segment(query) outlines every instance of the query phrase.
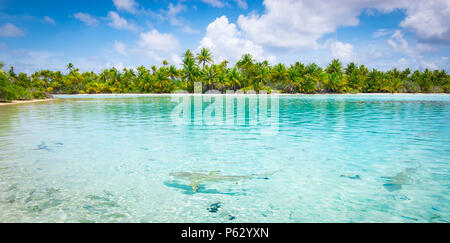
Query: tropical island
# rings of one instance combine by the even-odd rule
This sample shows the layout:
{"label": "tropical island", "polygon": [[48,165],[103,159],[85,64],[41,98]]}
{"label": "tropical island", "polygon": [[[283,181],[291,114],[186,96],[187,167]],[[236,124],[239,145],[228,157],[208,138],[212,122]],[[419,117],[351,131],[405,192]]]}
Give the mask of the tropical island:
{"label": "tropical island", "polygon": [[119,70],[115,68],[105,69],[102,73],[82,72],[71,63],[67,65],[67,75],[60,71],[42,70],[29,75],[25,73],[16,73],[12,65],[8,71],[3,70],[4,64],[0,62],[0,101],[7,102],[14,100],[43,99],[48,98],[53,94],[83,94],[116,93],[171,93],[180,89],[193,92],[195,82],[202,82],[204,90],[216,89],[224,93],[229,90],[246,92],[252,90],[257,92],[264,90],[270,94],[273,90],[283,93],[304,93],[308,94],[323,93],[450,93],[450,77],[445,70],[431,70],[427,69],[423,71],[407,69],[403,70],[393,69],[386,71],[382,71],[375,69],[370,70],[363,65],[358,65],[352,62],[345,66],[337,59],[333,59],[325,69],[314,63],[306,64],[298,62],[289,66],[281,63],[271,66],[268,61],[256,62],[250,54],[245,54],[234,66],[230,66],[227,60],[214,64],[212,53],[205,47],[196,54],[189,50],[183,54],[182,67],[178,68],[164,60],[161,67],[152,66],[148,69],[142,65],[134,69],[127,69]]}

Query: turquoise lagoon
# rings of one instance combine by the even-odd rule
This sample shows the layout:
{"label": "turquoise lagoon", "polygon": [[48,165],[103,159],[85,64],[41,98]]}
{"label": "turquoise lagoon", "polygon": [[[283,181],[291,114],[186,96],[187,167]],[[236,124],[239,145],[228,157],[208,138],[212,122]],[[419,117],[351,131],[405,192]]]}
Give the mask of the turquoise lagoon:
{"label": "turquoise lagoon", "polygon": [[[266,107],[259,96],[172,96],[168,95],[146,96],[61,96],[52,101],[0,107],[0,222],[449,222],[450,215],[450,95],[281,95],[271,99]],[[216,175],[251,175],[277,171],[272,176],[212,183],[201,183],[195,194],[187,181],[169,175],[174,172],[197,172],[206,174],[211,171],[220,171]],[[214,109],[219,101],[223,102],[223,110]]]}

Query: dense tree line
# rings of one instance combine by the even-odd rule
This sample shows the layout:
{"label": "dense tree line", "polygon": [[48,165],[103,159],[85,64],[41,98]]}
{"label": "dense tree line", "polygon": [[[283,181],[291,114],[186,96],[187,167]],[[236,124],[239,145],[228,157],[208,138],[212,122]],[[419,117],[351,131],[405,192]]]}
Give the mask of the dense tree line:
{"label": "dense tree line", "polygon": [[366,93],[383,92],[387,93],[408,92],[414,93],[418,92],[429,93],[450,92],[450,78],[445,70],[430,70],[426,69],[422,72],[418,70],[413,72],[409,69],[399,70],[395,68],[385,72],[374,69],[370,70],[363,65],[359,66],[352,62],[345,66],[337,59],[332,60],[324,70],[315,63],[306,65],[300,62],[287,66],[281,63],[273,66],[267,61],[258,62],[254,60],[250,54],[245,54],[235,65],[230,67],[228,61],[214,64],[212,55],[208,49],[202,49],[199,53],[195,54],[189,50],[184,53],[181,70],[164,60],[161,67],[153,66],[149,69],[143,66],[133,69],[116,70],[116,68],[106,69],[102,73],[86,72],[82,73],[70,63],[67,66],[67,72],[45,70],[37,71],[30,76],[24,73],[15,74],[13,66],[7,71],[0,71],[0,99],[5,100],[39,98],[44,98],[51,94],[142,93],[171,93],[176,90],[181,89],[193,92],[194,82],[202,82],[205,90],[215,89],[225,92],[225,90],[257,91],[264,90],[270,93],[274,90],[285,93]]}
{"label": "dense tree line", "polygon": [[31,83],[31,79],[27,75],[23,73],[16,75],[12,66],[7,74],[3,69],[4,64],[0,62],[0,102],[6,101],[17,100],[39,99],[51,97],[51,94],[46,91],[45,86],[40,86],[40,83]]}

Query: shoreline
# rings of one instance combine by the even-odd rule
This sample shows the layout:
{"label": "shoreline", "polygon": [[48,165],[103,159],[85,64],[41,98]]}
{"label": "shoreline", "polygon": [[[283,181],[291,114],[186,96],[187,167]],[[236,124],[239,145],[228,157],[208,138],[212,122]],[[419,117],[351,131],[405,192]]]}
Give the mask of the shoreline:
{"label": "shoreline", "polygon": [[46,99],[39,99],[23,100],[14,100],[10,102],[0,102],[0,106],[14,105],[19,104],[24,104],[31,103],[42,102],[55,100],[52,98],[48,98]]}
{"label": "shoreline", "polygon": [[[195,96],[208,95],[231,95],[229,94],[224,94],[220,93],[216,94],[196,93],[154,93],[156,94],[150,93],[119,93],[115,94],[107,93],[102,94],[101,93],[97,94],[53,94],[54,98],[58,99],[58,96],[77,97],[87,97],[92,96],[90,97],[101,96],[129,96],[133,97],[144,96],[170,96],[191,95]],[[288,96],[294,95],[301,96],[309,96],[332,95],[344,96],[355,95],[367,96],[373,95],[393,96],[400,95],[450,95],[450,93],[319,93],[311,94],[299,93],[295,94],[285,93],[280,93],[275,95]],[[258,94],[230,94],[233,95],[260,95]]]}
{"label": "shoreline", "polygon": [[[153,97],[176,96],[188,95],[195,96],[228,95],[230,94],[201,94],[191,93],[186,94],[182,93],[163,93],[155,94],[147,93],[149,94],[139,93],[125,93],[115,94],[108,93],[104,94],[54,94],[52,98],[41,99],[21,100],[14,100],[10,102],[0,102],[0,107],[3,106],[33,103],[51,101],[58,99],[61,99],[73,97],[95,97],[104,98],[121,96],[126,97]],[[392,96],[409,95],[413,96],[418,95],[430,96],[435,95],[443,95],[441,96],[450,95],[450,94],[446,93],[335,93],[305,94],[302,93],[294,94],[281,93],[276,95],[285,96],[317,96],[326,95],[349,96],[353,95],[362,96],[368,96],[372,95],[381,96]],[[242,95],[246,96],[257,95],[259,94],[231,94],[232,95]],[[64,97],[57,97],[62,96]]]}

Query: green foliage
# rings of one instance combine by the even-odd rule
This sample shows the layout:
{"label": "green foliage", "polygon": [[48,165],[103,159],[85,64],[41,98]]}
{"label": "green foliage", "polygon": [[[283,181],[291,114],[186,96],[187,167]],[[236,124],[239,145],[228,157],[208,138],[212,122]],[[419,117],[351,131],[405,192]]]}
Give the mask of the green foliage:
{"label": "green foliage", "polygon": [[450,84],[447,84],[443,86],[443,89],[445,93],[450,93]]}
{"label": "green foliage", "polygon": [[209,64],[213,62],[212,56],[209,50],[205,48],[202,48],[199,54],[198,53],[196,58],[198,61],[198,63],[203,65],[203,69],[205,66],[205,64]]}
{"label": "green foliage", "polygon": [[[35,94],[30,93],[25,87],[14,84],[4,72],[0,72],[0,101],[24,100],[26,99],[37,98],[39,98],[33,95]],[[47,96],[43,95],[45,96],[41,98],[45,98]]]}
{"label": "green foliage", "polygon": [[15,93],[14,86],[5,74],[4,72],[0,72],[0,101],[11,101],[15,99],[16,97]]}
{"label": "green foliage", "polygon": [[341,74],[342,72],[342,63],[337,59],[333,59],[331,63],[329,64],[325,70],[328,74],[334,73]]}
{"label": "green foliage", "polygon": [[416,82],[412,81],[406,81],[404,84],[405,92],[410,93],[416,93],[420,92],[420,87]]}
{"label": "green foliage", "polygon": [[224,93],[228,90],[249,92],[250,90],[272,92],[295,93],[331,93],[388,92],[392,93],[403,92],[445,92],[450,93],[450,78],[445,70],[430,70],[426,69],[422,72],[416,69],[413,73],[410,69],[400,70],[395,68],[384,72],[375,69],[371,71],[363,65],[350,63],[345,66],[337,59],[333,59],[324,70],[314,62],[308,65],[298,62],[289,66],[279,63],[272,66],[268,61],[257,62],[250,54],[244,54],[233,67],[227,60],[215,64],[210,50],[203,48],[196,54],[188,50],[184,53],[180,69],[164,60],[161,67],[153,66],[149,67],[141,66],[135,69],[127,69],[119,70],[115,68],[106,69],[99,73],[89,72],[81,72],[71,63],[67,64],[66,71],[59,71],[41,70],[29,75],[22,73],[16,74],[12,66],[8,71],[1,70],[4,64],[0,62],[0,100],[5,100],[40,98],[48,97],[49,93],[55,94],[98,93],[170,93],[181,89],[193,92],[194,82],[203,82],[204,91],[214,89],[219,90]]}
{"label": "green foliage", "polygon": [[302,86],[302,91],[305,93],[315,93],[317,90],[317,81],[311,76],[307,76],[303,82],[301,88]]}

